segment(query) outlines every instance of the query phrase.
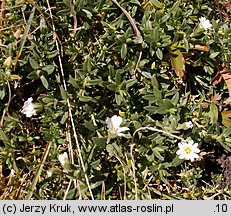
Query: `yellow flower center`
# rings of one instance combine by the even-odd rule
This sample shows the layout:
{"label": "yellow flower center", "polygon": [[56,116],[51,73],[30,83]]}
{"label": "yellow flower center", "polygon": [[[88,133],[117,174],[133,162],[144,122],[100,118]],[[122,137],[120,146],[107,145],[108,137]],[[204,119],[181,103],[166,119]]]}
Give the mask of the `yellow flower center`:
{"label": "yellow flower center", "polygon": [[192,151],[193,150],[189,147],[186,147],[184,150],[186,154],[190,154]]}

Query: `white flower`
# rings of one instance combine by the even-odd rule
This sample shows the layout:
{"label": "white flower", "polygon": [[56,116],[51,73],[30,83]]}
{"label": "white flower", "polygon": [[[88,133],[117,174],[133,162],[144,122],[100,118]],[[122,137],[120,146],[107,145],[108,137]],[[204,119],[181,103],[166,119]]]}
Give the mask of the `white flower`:
{"label": "white flower", "polygon": [[180,156],[178,157],[181,159],[182,159],[194,161],[194,159],[199,158],[199,155],[197,153],[201,152],[200,151],[198,148],[198,143],[194,143],[194,141],[193,140],[189,141],[188,142],[184,140],[179,143],[178,144],[179,150],[175,153]]}
{"label": "white flower", "polygon": [[51,171],[47,171],[47,176],[50,177],[51,177],[53,173]]}
{"label": "white flower", "polygon": [[15,172],[14,168],[13,170],[12,168],[10,174],[12,176],[14,176]]}
{"label": "white flower", "polygon": [[193,124],[192,121],[188,121],[190,122],[186,122],[185,124],[188,129],[191,128],[193,128]]}
{"label": "white flower", "polygon": [[66,163],[69,163],[68,155],[65,151],[64,153],[59,155],[58,158],[58,159],[60,162],[63,167]]}
{"label": "white flower", "polygon": [[122,122],[122,118],[119,116],[115,115],[111,118],[106,117],[108,118],[106,118],[106,122],[108,130],[108,138],[107,143],[109,143],[111,138],[114,138],[118,136],[120,137],[125,135],[121,132],[126,131],[130,129],[127,127],[120,127],[120,126]]}
{"label": "white flower", "polygon": [[199,18],[200,23],[200,27],[201,27],[206,30],[213,28],[212,27],[212,25],[209,20],[204,17],[200,17],[202,18]]}
{"label": "white flower", "polygon": [[32,104],[33,98],[31,97],[26,101],[25,101],[21,112],[27,116],[25,117],[31,117],[32,115],[36,115],[35,107],[33,103]]}

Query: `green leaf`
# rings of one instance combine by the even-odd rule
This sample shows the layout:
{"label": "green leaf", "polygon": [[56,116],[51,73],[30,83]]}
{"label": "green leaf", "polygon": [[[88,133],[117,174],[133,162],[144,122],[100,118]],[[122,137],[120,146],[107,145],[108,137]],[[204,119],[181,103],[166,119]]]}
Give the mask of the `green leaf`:
{"label": "green leaf", "polygon": [[85,59],[84,63],[83,64],[83,71],[86,72],[91,72],[91,59],[88,55]]}
{"label": "green leaf", "polygon": [[[99,170],[101,170],[101,166],[102,168],[101,163],[101,159],[99,159],[91,163],[90,162],[90,166],[94,169]],[[95,136],[93,139],[96,138]]]}
{"label": "green leaf", "polygon": [[170,165],[170,166],[175,167],[176,167],[183,163],[185,161],[181,159],[180,160],[178,156],[176,156],[172,161]]}
{"label": "green leaf", "polygon": [[222,134],[220,134],[224,137],[229,137],[231,134],[231,126],[228,127],[224,129]]}
{"label": "green leaf", "polygon": [[170,53],[170,57],[172,66],[175,71],[176,74],[179,78],[184,79],[185,77],[186,72],[185,69],[185,60],[182,53],[181,53],[180,49],[179,49],[175,50],[176,51]]}
{"label": "green leaf", "polygon": [[46,80],[45,76],[41,75],[43,76],[40,76],[40,80],[42,81],[43,86],[47,89],[49,89],[49,85],[47,79]]}
{"label": "green leaf", "polygon": [[24,33],[19,47],[17,54],[16,61],[15,66],[19,58],[20,57],[24,47],[26,40],[27,42],[28,37],[31,27],[32,22],[34,17],[35,10],[35,6],[34,6],[31,11],[30,14],[30,15],[27,21],[25,31],[24,29]]}
{"label": "green leaf", "polygon": [[157,0],[150,0],[153,5],[157,8],[160,9],[164,7],[164,4],[163,4]]}
{"label": "green leaf", "polygon": [[163,99],[163,106],[164,108],[169,109],[173,107],[174,107],[174,106],[169,99]]}
{"label": "green leaf", "polygon": [[175,93],[171,100],[171,103],[175,106],[178,104],[180,96],[178,91],[176,94]]}
{"label": "green leaf", "polygon": [[145,95],[141,97],[146,100],[150,100],[155,101],[156,99],[155,95],[153,94],[147,94],[149,95]]}
{"label": "green leaf", "polygon": [[43,97],[42,100],[42,102],[47,104],[50,103],[54,103],[55,100],[57,100],[51,97]]}
{"label": "green leaf", "polygon": [[163,52],[158,48],[156,52],[157,57],[161,60],[163,59]]}
{"label": "green leaf", "polygon": [[108,70],[109,68],[109,76],[114,77],[115,73],[115,70],[113,65],[109,65]]}
{"label": "green leaf", "polygon": [[106,114],[107,110],[105,107],[104,109],[102,109],[97,115],[98,120],[99,119],[104,118],[102,117]]}
{"label": "green leaf", "polygon": [[60,123],[63,124],[65,123],[68,117],[68,112],[65,112],[63,115],[61,120]]}
{"label": "green leaf", "polygon": [[90,187],[92,188],[90,189],[94,189],[100,186],[100,184],[101,186],[104,181],[100,181],[93,183],[92,185],[92,182]]}
{"label": "green leaf", "polygon": [[123,43],[121,49],[121,58],[124,59],[126,57],[127,53],[127,44],[125,43]]}
{"label": "green leaf", "polygon": [[154,155],[159,159],[162,161],[164,160],[164,158],[160,153],[157,147],[156,146],[153,150]]}
{"label": "green leaf", "polygon": [[212,124],[216,124],[218,120],[218,109],[215,103],[211,103],[210,105],[210,109],[209,114]]}
{"label": "green leaf", "polygon": [[152,32],[152,38],[154,43],[157,43],[160,39],[160,33],[158,28],[156,27],[155,27]]}
{"label": "green leaf", "polygon": [[188,40],[185,38],[183,39],[184,43],[184,47],[186,51],[187,52],[188,52],[190,47],[189,44]]}
{"label": "green leaf", "polygon": [[223,142],[223,138],[220,136],[219,135],[216,139],[224,148],[226,150],[229,152],[231,152],[231,149]]}
{"label": "green leaf", "polygon": [[220,53],[221,52],[213,52],[215,53],[211,53],[209,57],[212,59],[216,58]]}
{"label": "green leaf", "polygon": [[173,113],[177,111],[174,107],[174,106],[169,99],[165,99],[161,100],[157,100],[157,102],[156,102],[158,106],[159,107],[152,106],[148,106],[144,107],[144,109],[150,112],[161,114],[165,114],[171,112],[169,113]]}
{"label": "green leaf", "polygon": [[147,72],[141,72],[141,74],[145,77],[149,79],[153,78],[152,77],[151,73]]}
{"label": "green leaf", "polygon": [[165,15],[161,18],[161,22],[164,23],[171,17],[169,16],[171,15],[167,14]]}
{"label": "green leaf", "polygon": [[163,169],[159,170],[159,173],[161,181],[164,181],[162,182],[167,183],[167,178],[166,180],[165,176],[170,176],[170,174],[165,170],[161,170]]}
{"label": "green leaf", "polygon": [[56,55],[57,57],[58,51],[57,50],[53,50],[55,51],[48,52],[47,56],[49,59],[53,59]]}
{"label": "green leaf", "polygon": [[175,13],[175,12],[179,6],[181,2],[181,0],[177,1],[176,1],[173,6],[170,10],[169,13]]}
{"label": "green leaf", "polygon": [[93,124],[92,122],[88,121],[85,120],[84,122],[84,126],[90,130],[91,131],[95,131],[98,127]]}
{"label": "green leaf", "polygon": [[151,112],[155,113],[158,108],[159,107],[153,106],[145,106],[144,109],[150,112]]}
{"label": "green leaf", "polygon": [[0,99],[2,100],[5,96],[6,94],[5,89],[6,88],[0,90]]}
{"label": "green leaf", "polygon": [[91,12],[85,9],[82,9],[83,13],[85,14],[88,19],[91,19],[93,15],[92,14]]}
{"label": "green leaf", "polygon": [[1,128],[0,130],[0,140],[4,141],[5,142],[9,142],[9,140],[5,133]]}
{"label": "green leaf", "polygon": [[27,137],[25,136],[18,136],[18,138],[19,142],[23,142],[27,141]]}
{"label": "green leaf", "polygon": [[93,98],[88,96],[79,96],[79,100],[82,102],[86,102],[93,101]]}
{"label": "green leaf", "polygon": [[107,146],[106,144],[106,149],[109,154],[111,154],[111,156],[116,156],[116,152],[115,149],[112,144],[108,144]]}
{"label": "green leaf", "polygon": [[121,73],[118,71],[117,70],[115,77],[115,82],[117,85],[121,84]]}
{"label": "green leaf", "polygon": [[122,102],[123,100],[123,98],[120,94],[116,93],[115,96],[116,102],[119,106]]}
{"label": "green leaf", "polygon": [[67,100],[68,96],[67,98],[67,92],[64,90],[63,86],[60,86],[60,90],[61,96],[63,100]]}
{"label": "green leaf", "polygon": [[103,81],[100,79],[96,79],[92,80],[88,80],[86,84],[86,86],[94,86],[99,84]]}
{"label": "green leaf", "polygon": [[142,4],[138,1],[140,0],[130,0],[129,2],[137,5],[140,6]]}
{"label": "green leaf", "polygon": [[115,143],[112,144],[112,145],[116,151],[118,155],[119,155],[122,159],[123,155],[121,148]]}
{"label": "green leaf", "polygon": [[42,70],[47,72],[48,75],[52,74],[55,68],[55,66],[53,65],[46,65],[48,66],[44,66],[42,69]]}
{"label": "green leaf", "polygon": [[74,79],[70,74],[69,77],[68,83],[70,83],[74,88],[79,89],[79,86],[76,79]]}
{"label": "green leaf", "polygon": [[[83,8],[84,1],[80,0],[76,0],[75,3],[74,7],[75,5],[75,11],[77,11],[81,10],[82,6]],[[71,5],[70,4],[69,0],[68,2],[67,0],[67,6]]]}
{"label": "green leaf", "polygon": [[151,81],[152,86],[158,88],[159,88],[159,84],[155,76],[152,76]]}
{"label": "green leaf", "polygon": [[105,148],[107,140],[108,139],[104,138],[93,137],[92,139],[94,144],[99,147],[101,148]]}
{"label": "green leaf", "polygon": [[106,86],[108,87],[107,88],[111,91],[116,91],[118,87],[116,84],[110,84]]}
{"label": "green leaf", "polygon": [[153,89],[154,96],[158,99],[162,100],[162,93],[158,88],[154,86]]}
{"label": "green leaf", "polygon": [[38,62],[33,59],[34,58],[29,58],[29,61],[30,65],[34,70],[39,68],[39,64],[37,63]]}
{"label": "green leaf", "polygon": [[132,78],[134,79],[130,79],[125,82],[126,86],[126,88],[130,88],[131,87],[136,83],[138,82],[136,78]]}
{"label": "green leaf", "polygon": [[39,78],[39,77],[36,72],[37,71],[32,71],[32,72],[28,74],[27,78],[33,80],[35,80]]}

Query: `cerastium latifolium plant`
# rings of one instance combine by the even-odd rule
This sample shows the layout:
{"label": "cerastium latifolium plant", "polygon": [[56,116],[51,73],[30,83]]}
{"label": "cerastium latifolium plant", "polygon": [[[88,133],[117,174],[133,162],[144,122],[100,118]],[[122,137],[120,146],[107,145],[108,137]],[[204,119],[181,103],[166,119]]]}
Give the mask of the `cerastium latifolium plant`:
{"label": "cerastium latifolium plant", "polygon": [[227,1],[197,0],[199,1],[185,0],[172,1],[164,0],[102,0],[62,1],[56,2],[48,0],[34,1],[9,1],[3,0],[0,4],[0,135],[0,199],[225,199],[229,200],[231,196],[231,154],[231,113],[230,52],[231,48],[230,11]]}

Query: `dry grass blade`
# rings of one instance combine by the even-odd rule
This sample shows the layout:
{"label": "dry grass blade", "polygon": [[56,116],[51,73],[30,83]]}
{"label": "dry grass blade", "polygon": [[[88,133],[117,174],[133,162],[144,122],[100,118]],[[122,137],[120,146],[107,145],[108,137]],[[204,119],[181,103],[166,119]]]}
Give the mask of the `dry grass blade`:
{"label": "dry grass blade", "polygon": [[48,143],[44,152],[41,163],[38,168],[35,175],[31,185],[30,191],[28,193],[25,199],[27,200],[31,199],[32,196],[36,186],[39,178],[40,176],[44,165],[47,157],[49,153],[50,148],[51,148],[52,143],[51,141],[49,142]]}
{"label": "dry grass blade", "polygon": [[16,58],[16,61],[14,67],[14,71],[16,68],[18,60],[20,57],[26,41],[28,35],[31,27],[32,21],[34,17],[35,9],[35,7],[33,7],[31,13],[27,22],[27,25],[23,35],[23,38],[20,45]]}

